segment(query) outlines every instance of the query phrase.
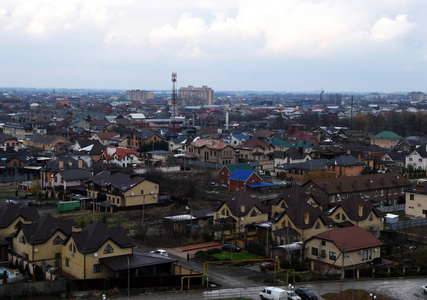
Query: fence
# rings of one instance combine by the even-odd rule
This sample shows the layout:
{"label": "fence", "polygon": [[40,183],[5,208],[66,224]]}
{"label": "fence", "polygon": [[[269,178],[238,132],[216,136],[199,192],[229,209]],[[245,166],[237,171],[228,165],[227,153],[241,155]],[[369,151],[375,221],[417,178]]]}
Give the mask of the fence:
{"label": "fence", "polygon": [[386,206],[378,207],[379,210],[383,212],[389,213],[390,212],[401,211],[405,211],[405,204],[398,204],[400,205]]}
{"label": "fence", "polygon": [[4,284],[0,285],[0,299],[14,299],[14,297],[18,298],[23,296],[27,297],[31,297],[39,295],[47,296],[48,295],[54,295],[61,299],[60,295],[66,293],[66,280],[58,280],[54,281],[47,281],[21,282]]}
{"label": "fence", "polygon": [[426,226],[427,224],[427,218],[419,218],[421,219],[408,220],[400,221],[396,223],[385,223],[385,227],[388,227],[389,229],[396,230],[400,230],[402,229],[415,227]]}

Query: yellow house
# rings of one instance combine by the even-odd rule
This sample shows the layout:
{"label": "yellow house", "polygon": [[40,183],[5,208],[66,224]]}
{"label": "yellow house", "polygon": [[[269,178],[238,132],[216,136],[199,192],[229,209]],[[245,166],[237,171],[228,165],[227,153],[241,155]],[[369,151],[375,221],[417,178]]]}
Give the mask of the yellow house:
{"label": "yellow house", "polygon": [[20,224],[19,228],[13,238],[13,252],[18,255],[22,256],[23,258],[40,265],[48,263],[59,267],[60,260],[63,244],[68,238],[71,233],[72,227],[74,224],[74,220],[59,220],[49,215],[47,215],[37,219],[33,222],[28,224]]}
{"label": "yellow house", "polygon": [[406,192],[406,198],[405,211],[406,215],[416,217],[425,218],[427,215],[427,194],[426,183],[422,183],[410,188]]}
{"label": "yellow house", "polygon": [[363,200],[360,196],[356,194],[341,202],[337,204],[334,208],[330,210],[328,214],[331,219],[338,223],[349,222],[354,225],[362,228],[371,232],[378,232],[384,229],[384,218],[386,214],[373,206],[369,201]]}
{"label": "yellow house", "polygon": [[233,219],[236,225],[236,229],[241,229],[242,231],[244,227],[250,224],[262,223],[268,221],[268,216],[269,210],[257,197],[252,195],[248,192],[243,191],[239,191],[225,201],[221,203],[219,207],[214,211],[214,222],[222,222],[219,220],[229,217]]}
{"label": "yellow house", "polygon": [[6,239],[17,230],[18,224],[23,223],[30,222],[36,220],[39,216],[38,210],[34,207],[26,207],[22,208],[19,206],[11,202],[9,202],[0,208],[0,239]]}
{"label": "yellow house", "polygon": [[115,272],[100,261],[101,259],[132,254],[134,245],[128,238],[125,230],[121,227],[113,227],[109,228],[102,223],[96,222],[91,225],[84,228],[84,229],[72,232],[70,238],[64,245],[62,249],[62,271],[78,279],[110,278],[115,276]]}
{"label": "yellow house", "polygon": [[335,222],[325,215],[325,214],[319,207],[315,207],[304,201],[300,201],[288,208],[271,221],[272,225],[271,227],[276,241],[279,245],[284,245],[300,241],[304,241],[315,235],[330,229],[331,227],[335,226]]}
{"label": "yellow house", "polygon": [[145,179],[146,178],[136,175],[129,175],[121,173],[117,171],[102,171],[96,175],[87,183],[89,196],[97,202],[104,201],[109,201],[113,207],[120,207],[143,206],[150,204],[154,204],[158,203],[159,190],[159,186],[158,184]]}
{"label": "yellow house", "polygon": [[279,195],[274,199],[268,203],[270,207],[271,213],[272,218],[276,217],[280,214],[287,208],[291,206],[300,201],[304,201],[310,204],[315,207],[319,206],[313,196],[299,185],[295,185],[289,189],[285,190]]}
{"label": "yellow house", "polygon": [[372,234],[365,230],[357,226],[347,227],[329,230],[314,236],[306,241],[305,254],[306,259],[311,261],[311,270],[323,274],[327,272],[331,274],[336,273],[340,273],[342,267],[351,267],[355,265],[366,263],[381,256],[380,247],[384,244]]}

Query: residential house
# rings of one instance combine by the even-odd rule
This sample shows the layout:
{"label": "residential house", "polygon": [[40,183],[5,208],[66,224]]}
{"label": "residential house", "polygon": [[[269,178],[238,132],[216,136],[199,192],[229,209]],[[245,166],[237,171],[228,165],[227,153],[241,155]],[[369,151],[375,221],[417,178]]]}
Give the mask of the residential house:
{"label": "residential house", "polygon": [[274,151],[274,165],[275,167],[279,165],[281,165],[285,163],[302,163],[313,158],[307,153],[304,153],[303,148],[296,148],[292,147],[285,151]]}
{"label": "residential house", "polygon": [[34,134],[29,138],[30,139],[24,140],[23,144],[27,147],[31,148],[40,149],[46,151],[52,150],[55,146],[61,143],[65,144],[66,145],[71,146],[71,143],[67,140],[61,137],[44,135]]}
{"label": "residential house", "polygon": [[98,140],[102,145],[107,146],[113,145],[116,146],[122,147],[126,147],[128,146],[128,142],[129,134],[123,134],[115,132],[111,132],[105,131],[107,132],[100,132],[94,133],[90,139],[93,140]]}
{"label": "residential house", "polygon": [[405,167],[406,169],[415,171],[416,170],[427,170],[427,146],[420,146],[407,155],[405,159]]}
{"label": "residential house", "polygon": [[73,231],[69,239],[64,244],[61,255],[62,263],[62,271],[75,278],[83,280],[87,279],[106,278],[111,278],[116,276],[116,272],[101,261],[110,258],[124,256],[124,257],[132,255],[133,251],[134,243],[129,240],[123,227],[109,227],[97,221],[80,230]]}
{"label": "residential house", "polygon": [[383,131],[373,136],[371,136],[371,144],[373,145],[377,145],[383,148],[390,149],[394,148],[399,142],[402,138],[402,137],[390,131]]}
{"label": "residential house", "polygon": [[276,166],[274,170],[277,176],[284,179],[289,178],[294,181],[300,184],[304,183],[308,180],[312,178],[329,178],[334,175],[331,173],[327,173],[327,163],[330,161],[327,159],[311,159],[313,160],[308,160],[302,163],[285,163],[281,165]]}
{"label": "residential house", "polygon": [[427,145],[427,139],[424,138],[419,136],[408,136],[410,137],[402,138],[399,142],[395,147],[396,151],[401,151],[405,153],[409,153],[421,146],[426,147]]}
{"label": "residential house", "polygon": [[273,169],[274,165],[274,160],[273,160],[275,148],[274,146],[263,141],[255,139],[251,139],[239,146],[239,162],[248,163],[254,163],[256,164],[255,168],[259,170],[266,170]]}
{"label": "residential house", "polygon": [[73,219],[65,220],[59,220],[50,215],[46,215],[37,219],[30,223],[21,223],[13,237],[12,250],[15,255],[19,255],[33,263],[40,265],[48,264],[60,266],[63,244],[69,237],[72,230],[72,226],[75,224]]}
{"label": "residential house", "polygon": [[281,140],[283,139],[276,138],[272,138],[270,142],[270,144],[274,146],[276,151],[285,151],[291,148],[302,148],[304,153],[311,153],[314,147],[315,149],[316,145],[316,144],[305,141],[292,142]]}
{"label": "residential house", "polygon": [[340,203],[327,212],[328,216],[337,223],[344,224],[351,224],[362,228],[371,232],[375,232],[377,233],[384,229],[384,218],[386,214],[373,206],[371,202],[366,201],[356,194],[351,196],[350,198],[344,200]]}
{"label": "residential house", "polygon": [[16,231],[19,224],[21,223],[30,222],[35,220],[40,217],[38,211],[36,207],[21,207],[11,202],[9,202],[0,207],[0,238],[8,240],[11,235]]}
{"label": "residential house", "polygon": [[229,223],[233,224],[235,229],[239,234],[239,236],[244,235],[246,236],[242,239],[239,238],[239,243],[246,239],[248,235],[252,235],[256,232],[253,232],[254,227],[253,226],[260,223],[264,223],[268,221],[269,211],[268,207],[263,204],[260,199],[247,192],[240,190],[220,204],[217,209],[214,210],[214,222],[218,224],[225,223]]}
{"label": "residential house", "polygon": [[406,192],[405,214],[408,216],[422,218],[427,218],[427,182],[424,182],[410,187]]}
{"label": "residential house", "polygon": [[262,129],[257,131],[253,134],[253,137],[262,141],[267,142],[268,142],[273,135],[273,132],[269,131],[271,130]]}
{"label": "residential house", "polygon": [[[90,155],[92,161],[98,161],[101,159],[103,151],[107,148],[103,145],[97,140],[84,139],[80,139],[75,142],[73,149],[72,147],[73,154],[78,153]],[[91,162],[85,160],[89,167],[91,166]]]}
{"label": "residential house", "polygon": [[326,215],[319,206],[315,207],[305,201],[308,201],[303,197],[286,209],[277,216],[270,220],[273,236],[278,245],[285,245],[297,242],[303,242],[308,239],[317,234],[328,230],[335,225],[335,222]]}
{"label": "residential house", "polygon": [[235,146],[239,146],[250,139],[251,137],[251,136],[243,134],[231,134],[222,139],[222,140],[227,143]]}
{"label": "residential house", "polygon": [[28,137],[29,137],[34,134],[33,133],[33,123],[20,120],[19,122],[6,122],[3,126],[3,133],[7,135],[12,136],[21,141],[23,141]]}
{"label": "residential house", "polygon": [[11,135],[6,134],[2,132],[0,132],[0,148],[4,150],[5,151],[8,149],[6,148],[11,148],[15,150],[16,151],[20,150],[22,146],[22,142],[18,141],[19,140],[15,137]]}
{"label": "residential house", "polygon": [[243,164],[229,164],[225,165],[219,170],[218,174],[219,180],[219,184],[224,185],[228,185],[228,179],[231,174],[235,171],[239,169],[240,170],[245,170],[253,172],[255,172],[255,170],[251,164],[245,163],[241,163]]}
{"label": "residential house", "polygon": [[232,164],[236,163],[235,147],[224,142],[220,140],[210,139],[198,139],[187,145],[186,150],[186,158],[195,160],[203,162],[207,162],[225,165],[228,164]]}
{"label": "residential house", "polygon": [[237,191],[241,190],[246,191],[248,190],[248,186],[251,184],[261,183],[262,181],[261,177],[256,173],[252,171],[239,169],[236,169],[228,178],[228,186],[230,191]]}
{"label": "residential house", "polygon": [[100,161],[106,164],[110,164],[119,166],[124,168],[130,167],[135,164],[140,164],[139,157],[140,159],[140,154],[136,151],[132,149],[121,147],[108,146],[105,150],[102,151]]}
{"label": "residential house", "polygon": [[323,274],[327,272],[330,274],[340,274],[344,279],[344,273],[341,272],[342,268],[351,267],[369,262],[376,258],[381,257],[381,247],[383,243],[371,233],[357,226],[346,227],[328,230],[313,236],[306,241],[305,256],[311,263],[311,270]]}
{"label": "residential house", "polygon": [[343,148],[335,146],[335,145],[330,146],[326,145],[321,145],[323,146],[318,146],[314,147],[310,153],[311,156],[315,159],[321,159],[319,158],[328,159],[334,159],[340,156],[345,154],[346,152]]}
{"label": "residential house", "polygon": [[327,166],[327,172],[333,174],[333,177],[342,177],[358,175],[362,174],[365,167],[365,163],[361,161],[361,157],[357,158],[348,154],[346,154],[338,157],[338,158],[328,161]]}
{"label": "residential house", "polygon": [[129,136],[129,146],[134,149],[139,149],[144,145],[148,145],[161,142],[165,142],[167,140],[160,135],[160,134],[156,133],[149,129],[141,129],[141,131],[140,132],[136,132]]}
{"label": "residential house", "polygon": [[396,171],[402,173],[403,169],[404,169],[405,165],[406,154],[403,152],[391,151],[387,153],[381,158],[384,161],[385,165],[385,170],[388,171]]}
{"label": "residential house", "polygon": [[172,138],[172,139],[168,141],[168,148],[169,152],[173,152],[178,153],[184,149],[188,139],[187,137],[178,137],[176,138]]}
{"label": "residential house", "polygon": [[89,196],[98,203],[101,203],[107,201],[104,205],[105,207],[110,209],[111,212],[118,208],[131,207],[144,208],[146,205],[158,203],[159,189],[159,185],[144,178],[133,174],[131,175],[124,174],[117,171],[102,171],[91,178],[87,184]]}
{"label": "residential house", "polygon": [[166,163],[171,154],[169,151],[161,150],[153,150],[155,151],[151,151],[145,152],[143,153],[143,157],[145,165],[150,166],[161,166],[166,165]]}
{"label": "residential house", "polygon": [[62,157],[59,157],[51,161],[46,162],[44,166],[40,170],[40,174],[42,191],[57,199],[63,199],[66,194],[72,189],[76,189],[80,188],[83,192],[83,182],[89,179],[92,175],[92,171],[82,159],[74,159],[70,153]]}
{"label": "residential house", "polygon": [[396,205],[404,202],[405,198],[405,190],[413,184],[410,181],[399,173],[379,173],[373,174],[345,177],[321,179],[312,179],[302,186],[313,195],[324,209],[327,210],[345,199],[350,198],[353,194],[358,194],[367,201],[372,201],[375,206],[379,206]]}

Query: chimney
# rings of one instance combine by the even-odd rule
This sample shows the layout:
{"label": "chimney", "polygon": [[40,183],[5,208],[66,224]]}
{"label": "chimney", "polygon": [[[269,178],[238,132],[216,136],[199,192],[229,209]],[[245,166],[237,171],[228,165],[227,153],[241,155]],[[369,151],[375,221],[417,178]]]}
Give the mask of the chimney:
{"label": "chimney", "polygon": [[361,217],[363,216],[363,207],[364,206],[360,205],[358,207],[358,216]]}
{"label": "chimney", "polygon": [[61,159],[59,162],[59,169],[63,169],[64,167],[64,163]]}
{"label": "chimney", "polygon": [[72,228],[72,232],[81,232],[82,231],[82,227],[81,227],[77,225],[73,225]]}
{"label": "chimney", "polygon": [[418,185],[420,184],[416,185],[416,191],[425,191],[425,187],[422,185]]}
{"label": "chimney", "polygon": [[304,224],[307,225],[309,224],[309,213],[307,212],[305,213],[304,214]]}
{"label": "chimney", "polygon": [[240,210],[243,214],[245,211],[245,206],[243,205],[240,206]]}
{"label": "chimney", "polygon": [[361,154],[359,154],[358,157],[358,163],[361,163]]}
{"label": "chimney", "polygon": [[80,157],[78,160],[78,168],[81,169],[83,168],[83,161]]}

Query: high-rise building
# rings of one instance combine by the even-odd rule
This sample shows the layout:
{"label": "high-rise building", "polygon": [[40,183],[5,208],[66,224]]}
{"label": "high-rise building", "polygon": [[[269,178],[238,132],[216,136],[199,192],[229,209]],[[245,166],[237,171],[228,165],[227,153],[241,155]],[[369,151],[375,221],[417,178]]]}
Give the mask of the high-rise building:
{"label": "high-rise building", "polygon": [[187,86],[189,87],[181,87],[178,92],[179,92],[179,98],[183,100],[184,100],[186,106],[193,105],[213,105],[213,99],[214,93],[213,89],[207,86],[197,87],[191,86]]}
{"label": "high-rise building", "polygon": [[426,99],[426,95],[422,92],[416,92],[414,91],[409,93],[409,99],[412,101],[422,102],[423,101]]}
{"label": "high-rise building", "polygon": [[152,92],[141,90],[128,90],[130,91],[126,91],[126,100],[131,101],[138,101],[145,102],[148,100],[152,100],[154,97],[154,93]]}

